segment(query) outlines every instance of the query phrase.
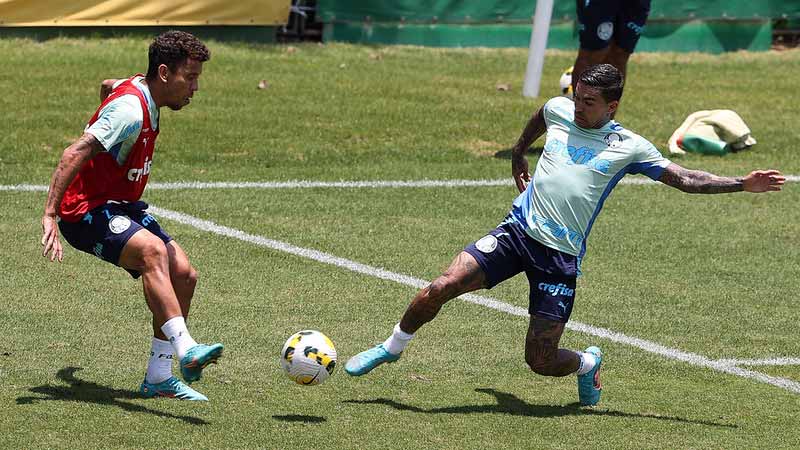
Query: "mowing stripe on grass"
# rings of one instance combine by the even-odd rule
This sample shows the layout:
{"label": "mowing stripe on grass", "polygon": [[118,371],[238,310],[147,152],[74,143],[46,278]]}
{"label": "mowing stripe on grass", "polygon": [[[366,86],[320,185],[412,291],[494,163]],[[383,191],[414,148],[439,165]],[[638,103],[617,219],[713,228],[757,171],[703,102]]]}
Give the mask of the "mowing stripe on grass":
{"label": "mowing stripe on grass", "polygon": [[[225,236],[342,268],[355,272],[417,288],[421,288],[427,285],[428,281],[396,273],[311,249],[296,246],[288,243],[250,234],[182,213],[152,206],[149,211],[155,215],[219,235]],[[632,346],[670,359],[677,360],[769,384],[800,394],[800,383],[784,378],[774,377],[766,374],[737,367],[728,360],[713,360],[700,355],[667,347],[654,342],[632,337],[606,329],[577,322],[569,322],[566,328]],[[460,298],[469,302],[518,316],[528,317],[527,309],[505,303],[498,300],[473,294],[464,294]]]}
{"label": "mowing stripe on grass", "polygon": [[[312,188],[418,188],[441,187],[485,187],[508,186],[514,185],[513,181],[509,178],[502,179],[454,180],[362,181],[341,181],[335,182],[298,180],[281,182],[178,182],[152,183],[148,184],[148,189],[155,190],[223,189],[289,189]],[[19,184],[17,185],[0,185],[0,191],[41,192],[46,191],[48,187],[44,185]],[[625,185],[654,185],[659,183],[644,177],[632,177],[621,179],[620,184]],[[800,176],[794,175],[788,175],[786,181],[795,182],[800,181]]]}

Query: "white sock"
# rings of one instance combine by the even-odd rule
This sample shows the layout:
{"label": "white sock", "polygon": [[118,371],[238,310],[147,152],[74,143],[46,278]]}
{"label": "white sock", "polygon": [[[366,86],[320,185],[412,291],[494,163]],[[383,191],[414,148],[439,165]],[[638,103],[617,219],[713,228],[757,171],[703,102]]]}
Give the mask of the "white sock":
{"label": "white sock", "polygon": [[187,350],[197,344],[197,342],[193,340],[189,333],[184,320],[183,316],[176,316],[166,321],[161,327],[162,332],[164,333],[172,345],[179,360],[185,355]]}
{"label": "white sock", "polygon": [[579,367],[577,371],[577,375],[583,375],[587,373],[595,367],[596,363],[596,356],[593,354],[585,352],[578,353],[580,359],[580,363]]}
{"label": "white sock", "polygon": [[166,380],[172,376],[172,371],[173,349],[170,342],[153,337],[152,343],[145,380],[147,383],[154,384],[160,383]]}
{"label": "white sock", "polygon": [[406,347],[414,335],[402,331],[399,323],[394,326],[393,333],[383,344],[384,348],[390,353],[394,355],[399,355]]}

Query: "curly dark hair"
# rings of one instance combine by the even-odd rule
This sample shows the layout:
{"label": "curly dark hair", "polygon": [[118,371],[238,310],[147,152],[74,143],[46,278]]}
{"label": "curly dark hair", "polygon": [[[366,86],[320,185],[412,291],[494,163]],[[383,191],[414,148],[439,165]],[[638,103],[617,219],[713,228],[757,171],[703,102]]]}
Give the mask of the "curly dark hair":
{"label": "curly dark hair", "polygon": [[158,68],[161,64],[165,64],[173,72],[189,58],[202,62],[210,60],[210,51],[201,41],[192,34],[182,31],[171,30],[163,33],[156,37],[149,47],[149,64],[146,76],[147,79],[153,79],[157,76]]}
{"label": "curly dark hair", "polygon": [[615,67],[609,64],[598,64],[589,67],[579,76],[579,82],[585,85],[598,89],[606,102],[617,101],[621,98],[624,86],[624,79],[620,71]]}

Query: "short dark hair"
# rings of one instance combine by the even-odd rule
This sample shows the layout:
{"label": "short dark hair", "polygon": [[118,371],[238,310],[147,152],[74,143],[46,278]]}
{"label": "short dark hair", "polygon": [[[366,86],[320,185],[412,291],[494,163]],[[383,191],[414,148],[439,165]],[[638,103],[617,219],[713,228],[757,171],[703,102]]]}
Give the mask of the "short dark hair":
{"label": "short dark hair", "polygon": [[585,85],[598,89],[606,102],[619,101],[622,95],[624,86],[624,79],[621,73],[617,68],[610,64],[598,64],[589,67],[580,75],[579,82]]}
{"label": "short dark hair", "polygon": [[189,58],[202,62],[210,60],[210,51],[201,41],[192,34],[181,31],[171,30],[163,33],[156,37],[149,47],[148,58],[149,56],[149,64],[146,76],[147,79],[155,79],[158,72],[158,68],[161,64],[165,64],[173,72]]}

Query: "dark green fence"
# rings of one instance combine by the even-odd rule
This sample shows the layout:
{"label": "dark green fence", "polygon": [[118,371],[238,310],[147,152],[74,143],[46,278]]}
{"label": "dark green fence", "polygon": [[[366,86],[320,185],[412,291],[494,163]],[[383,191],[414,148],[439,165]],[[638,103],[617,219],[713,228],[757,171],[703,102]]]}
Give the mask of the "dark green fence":
{"label": "dark green fence", "polygon": [[[409,0],[362,1],[358,0],[318,0],[318,16],[325,24],[324,39],[351,42],[451,46],[523,47],[529,45],[531,20],[536,1],[505,0],[435,0],[431,1]],[[778,19],[797,20],[800,16],[800,0],[706,0],[682,1],[654,0],[649,20],[637,51],[694,51],[717,52],[745,49],[754,50],[767,50],[771,43],[773,20]],[[548,48],[577,49],[577,32],[575,26],[575,2],[571,0],[557,0],[554,5],[551,28],[548,39]]]}

